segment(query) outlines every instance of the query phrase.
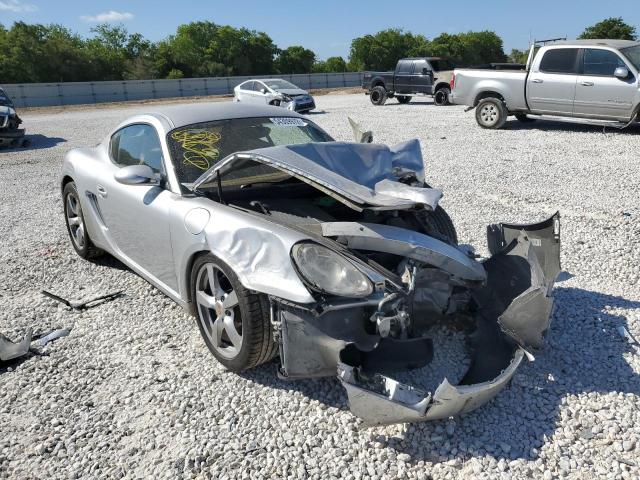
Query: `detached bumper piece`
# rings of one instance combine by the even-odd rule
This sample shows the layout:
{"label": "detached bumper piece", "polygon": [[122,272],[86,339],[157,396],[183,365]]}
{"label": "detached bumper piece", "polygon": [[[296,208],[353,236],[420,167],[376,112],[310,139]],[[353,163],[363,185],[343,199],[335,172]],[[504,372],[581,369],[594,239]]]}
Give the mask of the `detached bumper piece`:
{"label": "detached bumper piece", "polygon": [[487,280],[484,285],[471,291],[475,329],[466,340],[472,356],[471,366],[458,385],[453,385],[445,378],[433,393],[406,385],[384,375],[384,367],[374,373],[362,363],[343,356],[338,366],[338,376],[347,392],[351,411],[369,425],[379,425],[440,419],[469,412],[486,403],[508,384],[525,356],[534,359],[529,350],[542,346],[544,333],[549,326],[553,303],[551,293],[555,279],[560,270],[559,251],[559,217],[557,213],[547,221],[532,225],[491,225],[488,230],[488,239],[493,255],[481,264],[487,272]]}
{"label": "detached bumper piece", "polygon": [[0,333],[0,361],[9,361],[24,356],[29,352],[32,336],[32,330],[30,327],[20,342],[13,342]]}

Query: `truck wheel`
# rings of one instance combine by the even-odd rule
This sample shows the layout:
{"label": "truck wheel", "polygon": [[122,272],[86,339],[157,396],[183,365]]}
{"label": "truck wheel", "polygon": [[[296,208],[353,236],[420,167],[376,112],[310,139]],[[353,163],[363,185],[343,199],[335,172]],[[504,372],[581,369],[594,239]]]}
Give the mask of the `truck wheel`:
{"label": "truck wheel", "polygon": [[378,106],[382,106],[386,102],[387,96],[386,89],[382,86],[377,86],[372,89],[370,93],[370,97],[371,103]]}
{"label": "truck wheel", "polygon": [[451,93],[449,88],[447,87],[442,87],[435,92],[434,97],[434,104],[438,106],[444,106],[449,105],[449,101],[448,96]]}
{"label": "truck wheel", "polygon": [[515,114],[515,118],[519,121],[523,123],[528,123],[535,122],[536,119],[534,118],[529,117],[525,114],[521,113],[517,114]]}
{"label": "truck wheel", "polygon": [[396,96],[397,99],[400,104],[406,104],[410,102],[411,101],[411,97],[409,96]]}
{"label": "truck wheel", "polygon": [[497,98],[491,97],[480,100],[476,108],[476,114],[475,114],[477,122],[481,127],[488,129],[499,129],[505,124],[508,113],[503,101]]}

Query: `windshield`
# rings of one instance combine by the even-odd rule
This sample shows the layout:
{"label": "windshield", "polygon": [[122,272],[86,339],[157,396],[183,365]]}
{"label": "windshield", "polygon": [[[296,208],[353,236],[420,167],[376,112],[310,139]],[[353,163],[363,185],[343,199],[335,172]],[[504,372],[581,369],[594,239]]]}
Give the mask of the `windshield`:
{"label": "windshield", "polygon": [[[334,141],[331,137],[319,127],[306,119],[295,117],[259,117],[253,118],[229,119],[195,124],[175,129],[167,133],[167,139],[176,174],[181,185],[192,183],[206,171],[218,162],[233,153],[274,146]],[[288,176],[273,168],[261,164],[235,170],[225,176],[225,180],[252,177],[252,181],[278,181]],[[256,180],[256,176],[264,178]]]}
{"label": "windshield", "polygon": [[630,62],[634,65],[637,70],[640,70],[640,44],[635,46],[626,48],[620,50]]}
{"label": "windshield", "polygon": [[8,98],[4,92],[5,91],[0,90],[0,106],[6,106],[13,107],[12,101]]}
{"label": "windshield", "polygon": [[277,91],[277,90],[288,89],[298,89],[300,88],[291,83],[284,80],[278,79],[274,79],[276,80],[264,80],[263,82],[270,88]]}

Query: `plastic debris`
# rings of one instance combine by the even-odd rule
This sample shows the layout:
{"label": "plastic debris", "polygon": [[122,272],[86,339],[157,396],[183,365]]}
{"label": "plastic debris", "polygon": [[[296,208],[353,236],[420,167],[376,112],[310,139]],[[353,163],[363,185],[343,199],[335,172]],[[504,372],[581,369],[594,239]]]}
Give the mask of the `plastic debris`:
{"label": "plastic debris", "polygon": [[71,308],[77,310],[84,310],[115,299],[124,296],[123,290],[96,297],[90,299],[82,302],[72,302],[48,291],[42,289],[41,293],[46,296]]}

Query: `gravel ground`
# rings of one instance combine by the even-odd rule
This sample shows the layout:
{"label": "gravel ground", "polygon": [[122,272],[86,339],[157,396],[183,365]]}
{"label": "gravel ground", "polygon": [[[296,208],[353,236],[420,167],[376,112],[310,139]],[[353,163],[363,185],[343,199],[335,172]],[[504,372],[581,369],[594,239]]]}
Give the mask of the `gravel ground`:
{"label": "gravel ground", "polygon": [[[59,112],[29,112],[23,116],[33,144],[29,149],[0,154],[0,332],[15,338],[31,325],[36,333],[73,326],[71,334],[46,346],[45,354],[0,367],[0,478],[351,478],[434,478],[636,478],[640,477],[640,351],[622,339],[616,328],[623,326],[640,339],[640,166],[640,131],[604,131],[600,128],[545,122],[524,125],[512,120],[500,131],[482,131],[461,107],[439,108],[427,103],[373,107],[363,94],[318,96],[319,113],[311,117],[339,139],[350,140],[348,113],[374,131],[379,142],[394,143],[417,136],[422,142],[429,184],[445,189],[443,204],[455,221],[461,242],[475,245],[479,253],[486,253],[485,224],[498,221],[537,221],[559,209],[563,216],[563,281],[556,285],[556,308],[546,347],[520,369],[511,385],[488,405],[463,417],[437,422],[366,429],[348,412],[345,393],[335,378],[286,383],[277,379],[275,362],[240,376],[224,371],[207,351],[192,319],[150,285],[111,258],[93,264],[76,257],[66,237],[57,180],[62,158],[69,148],[97,144],[123,117],[146,108],[139,106]],[[122,289],[127,296],[82,312],[72,311],[40,295],[41,287],[75,300]]]}

